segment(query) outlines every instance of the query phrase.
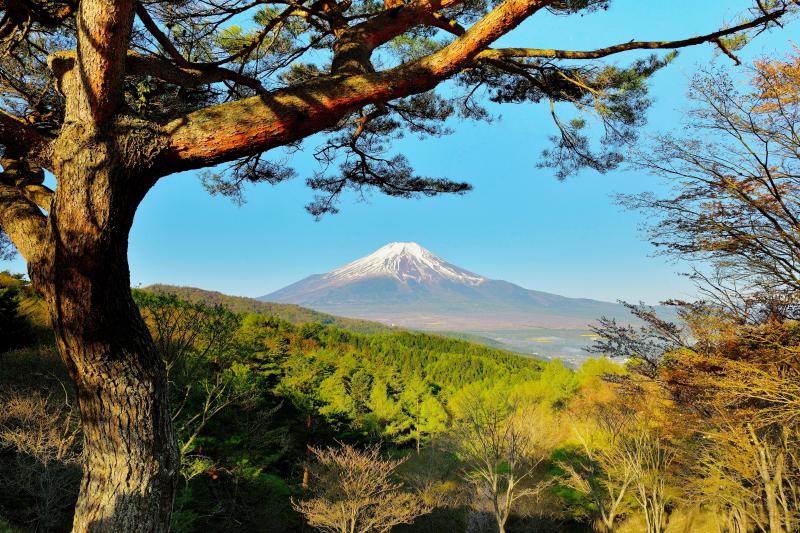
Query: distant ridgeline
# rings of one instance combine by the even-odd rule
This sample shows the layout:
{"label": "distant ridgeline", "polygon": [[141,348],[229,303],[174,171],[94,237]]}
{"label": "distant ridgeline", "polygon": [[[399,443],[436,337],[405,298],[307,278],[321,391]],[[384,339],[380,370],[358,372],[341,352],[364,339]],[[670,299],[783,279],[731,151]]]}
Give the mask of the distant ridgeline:
{"label": "distant ridgeline", "polygon": [[[159,284],[133,290],[142,294],[171,295],[178,301],[211,308],[219,306],[238,316],[239,336],[252,335],[264,346],[255,346],[248,341],[249,349],[262,353],[269,346],[281,345],[285,355],[293,351],[315,357],[311,352],[322,350],[337,355],[361,360],[360,364],[383,367],[389,381],[411,374],[424,379],[438,388],[453,389],[475,382],[524,381],[539,373],[543,362],[499,348],[485,345],[484,338],[468,335],[463,339],[439,335],[406,331],[378,323],[335,316],[290,304],[277,304],[189,287],[179,287]],[[12,288],[19,293],[20,311],[31,323],[37,333],[34,343],[52,343],[48,316],[39,298],[22,277],[0,272],[0,287]]]}
{"label": "distant ridgeline", "polygon": [[[235,313],[253,313],[268,316],[272,316],[296,325],[301,324],[315,323],[332,326],[358,333],[382,333],[404,331],[404,328],[367,320],[338,316],[294,304],[269,302],[253,298],[233,296],[218,292],[191,287],[162,284],[153,284],[139,290],[160,294],[171,294],[184,301],[212,306],[221,305]],[[485,336],[459,331],[436,331],[435,335],[449,337],[506,351],[515,351],[513,347]]]}
{"label": "distant ridgeline", "polygon": [[390,326],[370,321],[340,317],[302,307],[298,305],[266,302],[250,298],[233,296],[214,291],[210,291],[192,287],[177,286],[162,284],[155,284],[140,289],[147,292],[170,294],[188,302],[210,305],[222,305],[231,311],[237,313],[253,313],[274,316],[293,324],[316,323],[335,326],[362,333],[377,333],[397,330]]}

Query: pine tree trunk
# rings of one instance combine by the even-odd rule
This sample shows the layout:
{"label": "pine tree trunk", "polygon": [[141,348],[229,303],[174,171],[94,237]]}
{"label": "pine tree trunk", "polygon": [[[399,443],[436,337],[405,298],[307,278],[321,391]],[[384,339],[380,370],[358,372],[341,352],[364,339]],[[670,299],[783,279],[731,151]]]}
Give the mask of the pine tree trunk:
{"label": "pine tree trunk", "polygon": [[[128,236],[135,210],[148,188],[147,183],[121,164],[117,144],[93,137],[87,140],[76,133],[57,146],[59,185],[49,221],[51,244],[47,256],[29,267],[32,280],[47,301],[59,350],[77,391],[84,441],[84,471],[73,524],[73,532],[167,532],[179,466],[179,455],[171,419],[164,365],[132,298],[127,257]],[[131,180],[140,180],[142,187],[131,187]]]}
{"label": "pine tree trunk", "polygon": [[109,290],[108,295],[116,294],[115,302],[105,298],[103,302],[92,301],[88,294],[79,302],[70,294],[69,305],[81,308],[87,322],[97,322],[97,314],[107,315],[103,328],[117,324],[104,335],[86,335],[80,326],[62,321],[57,329],[59,349],[69,363],[77,391],[84,438],[84,473],[72,531],[145,532],[167,531],[172,504],[179,461],[167,397],[165,373],[144,325],[137,314],[128,289],[127,294]]}

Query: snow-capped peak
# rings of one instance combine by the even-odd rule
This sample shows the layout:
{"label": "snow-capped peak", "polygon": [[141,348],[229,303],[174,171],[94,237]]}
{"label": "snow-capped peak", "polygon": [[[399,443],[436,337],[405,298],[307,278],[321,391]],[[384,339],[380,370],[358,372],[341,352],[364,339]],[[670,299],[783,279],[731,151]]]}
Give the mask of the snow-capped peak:
{"label": "snow-capped peak", "polygon": [[440,280],[444,279],[453,282],[471,285],[478,285],[487,279],[448,263],[416,243],[410,242],[391,242],[371,254],[346,265],[325,275],[326,281],[337,282],[372,277],[393,277],[403,282],[414,281],[421,283]]}

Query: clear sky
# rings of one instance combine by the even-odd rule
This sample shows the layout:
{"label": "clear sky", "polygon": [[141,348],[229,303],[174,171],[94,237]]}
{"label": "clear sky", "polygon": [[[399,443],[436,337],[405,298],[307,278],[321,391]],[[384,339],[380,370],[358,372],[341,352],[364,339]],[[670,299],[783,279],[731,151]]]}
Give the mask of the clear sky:
{"label": "clear sky", "polygon": [[[475,187],[467,196],[402,200],[373,195],[365,203],[349,196],[341,205],[341,212],[317,222],[303,210],[314,194],[302,182],[316,168],[308,156],[300,153],[291,161],[300,178],[275,186],[262,185],[247,190],[247,203],[239,207],[226,198],[209,196],[194,172],[163,178],[139,209],[130,240],[131,284],[139,286],[158,282],[194,286],[244,296],[261,296],[311,274],[325,272],[371,252],[390,241],[415,241],[455,264],[485,276],[514,282],[524,287],[578,297],[653,301],[692,294],[690,283],[676,273],[686,268],[652,256],[652,250],[637,230],[642,216],[619,209],[612,194],[663,188],[658,179],[639,173],[619,171],[603,176],[586,173],[561,183],[548,170],[536,169],[537,157],[555,130],[543,105],[518,105],[492,108],[501,118],[493,123],[453,122],[456,133],[443,138],[420,141],[410,136],[395,147],[406,155],[420,174],[469,180]],[[502,45],[583,49],[629,40],[672,39],[708,32],[735,18],[753,0],[613,0],[608,11],[581,17],[536,16],[503,40]],[[652,95],[656,100],[649,113],[650,131],[675,129],[685,106],[686,83],[695,66],[712,62],[731,63],[707,45],[683,51],[674,63],[654,77]],[[747,62],[760,55],[783,53],[791,48],[790,38],[797,35],[798,24],[760,37],[739,55]],[[0,269],[25,271],[22,261],[0,262]],[[629,60],[642,55],[631,52],[618,60]],[[313,149],[313,139],[303,146]]]}

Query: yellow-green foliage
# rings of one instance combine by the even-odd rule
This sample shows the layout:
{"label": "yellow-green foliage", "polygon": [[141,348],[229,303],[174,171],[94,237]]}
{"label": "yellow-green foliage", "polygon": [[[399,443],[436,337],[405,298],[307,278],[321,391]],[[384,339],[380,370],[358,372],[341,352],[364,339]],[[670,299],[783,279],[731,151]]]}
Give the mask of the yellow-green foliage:
{"label": "yellow-green foliage", "polygon": [[536,380],[529,380],[518,384],[511,391],[512,396],[522,403],[544,403],[555,408],[561,408],[576,392],[580,384],[575,372],[568,368],[559,360],[552,360],[544,365],[540,378]]}
{"label": "yellow-green foliage", "polygon": [[21,275],[15,275],[6,271],[0,273],[0,289],[11,287],[19,291],[20,301],[19,309],[21,314],[29,320],[35,332],[39,342],[52,342],[52,334],[50,328],[50,318],[45,304],[28,283]]}

